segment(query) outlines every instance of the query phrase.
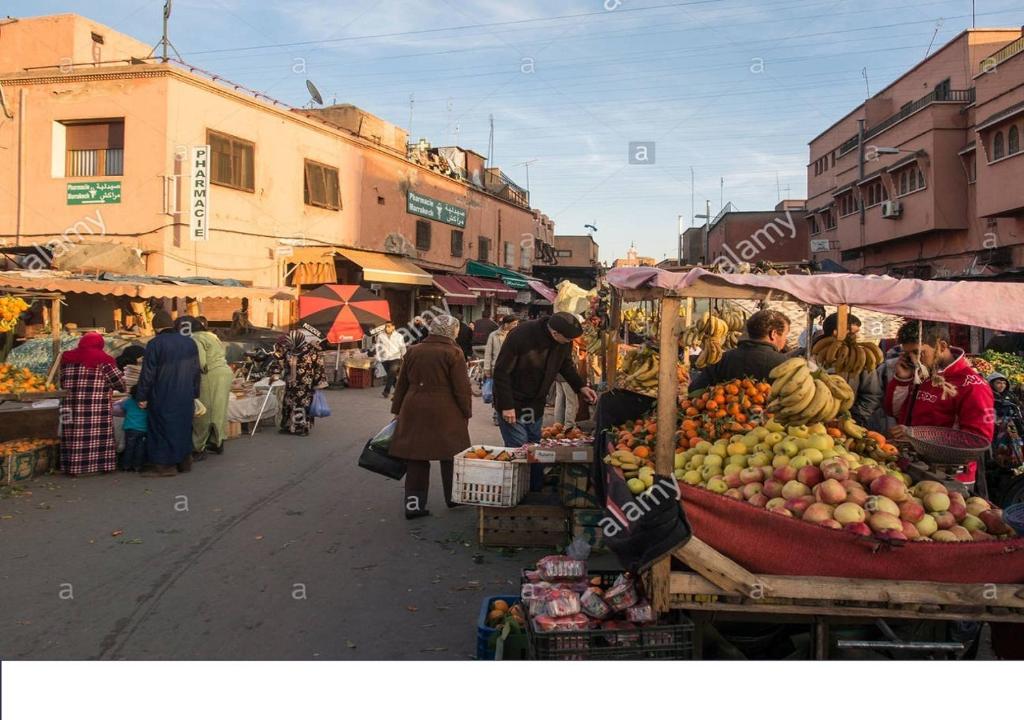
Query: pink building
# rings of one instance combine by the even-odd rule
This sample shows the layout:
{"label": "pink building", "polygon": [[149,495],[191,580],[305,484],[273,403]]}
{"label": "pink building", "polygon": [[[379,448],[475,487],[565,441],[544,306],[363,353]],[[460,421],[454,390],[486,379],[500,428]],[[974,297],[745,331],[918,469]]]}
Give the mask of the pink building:
{"label": "pink building", "polygon": [[1021,152],[1021,136],[1024,132],[1024,37],[1018,29],[966,30],[809,142],[807,221],[814,260],[831,259],[856,272],[939,278],[1024,266],[1024,156]]}
{"label": "pink building", "polygon": [[802,200],[787,200],[780,202],[773,211],[736,211],[727,203],[726,210],[713,219],[707,231],[710,263],[721,262],[727,266],[745,263],[756,264],[760,262],[779,263],[804,262],[809,258],[808,233],[804,217],[806,203]]}
{"label": "pink building", "polygon": [[[468,260],[483,261],[513,274],[532,270],[536,241],[551,241],[554,223],[530,206],[528,195],[478,154],[461,148],[407,147],[407,132],[350,104],[312,111],[295,109],[189,66],[146,59],[151,47],[86,18],[69,14],[0,21],[0,190],[0,245],[25,249],[51,239],[71,237],[74,242],[117,242],[141,254],[148,274],[234,278],[251,285],[273,287],[298,282],[350,281],[368,284],[391,301],[393,316],[402,323],[420,306],[438,303],[446,294],[433,277],[466,272]],[[254,299],[251,312],[260,324],[286,324],[290,310],[285,303]],[[209,147],[198,215],[192,198],[202,177],[193,154]],[[210,316],[229,316],[231,307],[206,308]]]}

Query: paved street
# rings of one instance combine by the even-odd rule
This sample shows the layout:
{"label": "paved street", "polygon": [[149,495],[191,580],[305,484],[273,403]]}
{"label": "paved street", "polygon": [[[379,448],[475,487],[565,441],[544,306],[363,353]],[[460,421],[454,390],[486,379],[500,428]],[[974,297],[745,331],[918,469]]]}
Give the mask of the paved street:
{"label": "paved street", "polygon": [[[366,439],[389,419],[389,406],[376,389],[329,392],[333,416],[320,422],[308,438],[283,436],[266,426],[253,438],[230,440],[225,454],[196,465],[192,473],[167,480],[126,474],[72,480],[59,474],[31,482],[31,495],[0,499],[0,582],[3,610],[0,657],[42,659],[465,659],[475,652],[475,620],[482,597],[508,590],[522,568],[541,553],[525,551],[507,555],[477,547],[475,508],[445,509],[435,468],[429,501],[434,516],[409,523],[402,515],[402,485],[358,469],[355,461]],[[479,398],[470,429],[474,442],[496,441],[499,436]]]}

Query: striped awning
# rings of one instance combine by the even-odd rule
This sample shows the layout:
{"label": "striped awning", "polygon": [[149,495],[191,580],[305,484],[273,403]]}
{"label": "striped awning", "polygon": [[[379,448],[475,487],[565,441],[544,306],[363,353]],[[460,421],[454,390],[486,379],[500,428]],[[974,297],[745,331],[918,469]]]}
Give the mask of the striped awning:
{"label": "striped awning", "polygon": [[456,276],[469,290],[486,297],[493,297],[499,299],[512,300],[516,299],[517,291],[509,287],[501,281],[496,279],[470,276]]}
{"label": "striped awning", "polygon": [[433,284],[444,293],[446,302],[450,305],[474,305],[478,302],[479,295],[471,290],[464,284],[460,280],[458,276],[446,275],[433,275]]}

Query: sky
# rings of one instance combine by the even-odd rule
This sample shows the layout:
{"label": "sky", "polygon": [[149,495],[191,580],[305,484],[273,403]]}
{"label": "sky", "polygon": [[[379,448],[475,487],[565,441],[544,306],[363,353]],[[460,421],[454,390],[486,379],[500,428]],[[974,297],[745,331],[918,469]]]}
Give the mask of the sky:
{"label": "sky", "polygon": [[[699,225],[708,202],[713,216],[729,201],[739,210],[771,209],[782,198],[805,198],[808,141],[947,41],[971,25],[971,0],[570,0],[348,0],[174,0],[170,37],[185,61],[298,107],[309,101],[304,80],[313,80],[326,102],[351,103],[410,130],[410,139],[427,138],[434,146],[456,144],[487,154],[491,117],[494,129],[493,164],[531,192],[531,203],[554,219],[557,234],[585,234],[584,224],[594,225],[604,262],[623,256],[630,245],[658,260],[675,256],[678,225]],[[5,0],[0,13],[20,17],[75,11],[144,41],[156,43],[161,33],[162,0]],[[975,0],[977,27],[1020,27],[1024,22],[1021,0]],[[643,163],[631,163],[630,142],[653,147]]]}

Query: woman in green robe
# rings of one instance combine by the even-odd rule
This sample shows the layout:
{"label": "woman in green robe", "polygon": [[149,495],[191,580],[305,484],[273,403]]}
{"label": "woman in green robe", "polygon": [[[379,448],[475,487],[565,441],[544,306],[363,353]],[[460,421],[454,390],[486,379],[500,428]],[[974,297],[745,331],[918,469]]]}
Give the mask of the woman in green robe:
{"label": "woman in green robe", "polygon": [[223,443],[227,436],[227,413],[233,373],[226,360],[223,346],[217,336],[208,330],[206,318],[201,316],[193,319],[192,336],[198,348],[201,372],[200,401],[206,408],[206,413],[193,419],[193,443],[194,453],[201,458],[207,449],[221,455],[223,451]]}

